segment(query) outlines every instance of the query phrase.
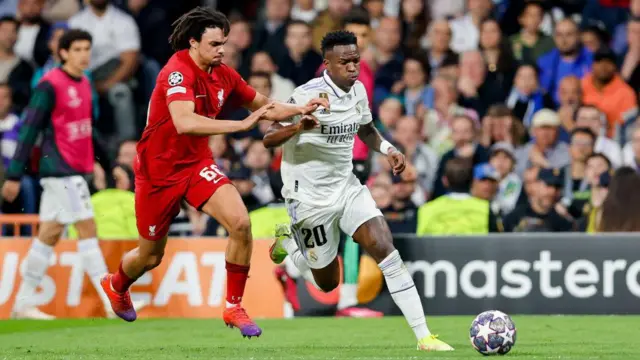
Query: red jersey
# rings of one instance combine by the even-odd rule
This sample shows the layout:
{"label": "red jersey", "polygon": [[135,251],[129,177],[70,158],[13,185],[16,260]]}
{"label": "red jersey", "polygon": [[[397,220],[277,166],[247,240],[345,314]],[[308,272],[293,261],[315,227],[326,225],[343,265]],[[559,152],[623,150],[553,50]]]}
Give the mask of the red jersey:
{"label": "red jersey", "polygon": [[210,137],[178,134],[171,118],[168,106],[172,101],[191,101],[195,103],[195,114],[215,119],[226,102],[230,102],[227,106],[241,106],[254,100],[257,92],[247,84],[235,70],[223,64],[216,66],[208,73],[199,68],[189,55],[188,50],[183,50],[174,54],[158,75],[149,105],[146,128],[137,146],[138,159],[137,175],[158,185],[168,185],[186,179],[191,175],[185,172],[192,166],[205,159],[213,159],[212,153],[208,145]]}

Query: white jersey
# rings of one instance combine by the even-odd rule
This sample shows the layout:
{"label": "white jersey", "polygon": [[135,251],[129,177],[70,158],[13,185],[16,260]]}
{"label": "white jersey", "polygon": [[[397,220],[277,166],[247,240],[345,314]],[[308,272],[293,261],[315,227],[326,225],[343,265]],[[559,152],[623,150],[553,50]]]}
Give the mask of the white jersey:
{"label": "white jersey", "polygon": [[[352,173],[352,153],[355,139],[360,125],[370,123],[372,119],[366,92],[362,83],[357,80],[348,93],[336,86],[325,71],[321,77],[313,79],[295,89],[288,102],[299,104],[305,104],[313,98],[324,97],[329,99],[330,110],[321,108],[313,114],[320,121],[320,126],[310,131],[304,131],[289,139],[283,146],[283,155],[281,169],[283,184],[282,194],[287,199],[294,199],[313,206],[326,206],[335,202],[347,186],[356,178]],[[294,121],[299,121],[299,116]]]}

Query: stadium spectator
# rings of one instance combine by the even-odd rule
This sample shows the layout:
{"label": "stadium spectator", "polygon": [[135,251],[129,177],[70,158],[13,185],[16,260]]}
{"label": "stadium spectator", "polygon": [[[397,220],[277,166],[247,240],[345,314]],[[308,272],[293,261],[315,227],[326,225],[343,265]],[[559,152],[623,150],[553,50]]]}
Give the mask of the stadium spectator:
{"label": "stadium spectator", "polygon": [[610,160],[614,168],[619,167],[622,163],[622,151],[620,145],[616,141],[609,138],[605,135],[607,125],[605,116],[597,107],[590,105],[582,105],[576,112],[575,126],[589,128],[597,137],[594,150],[595,152],[602,153]]}
{"label": "stadium spectator", "polygon": [[[627,43],[621,57],[621,65],[620,74],[625,81],[634,89],[640,89],[640,13],[639,16],[632,18],[627,25],[627,30],[629,34]],[[635,1],[639,4],[640,4],[640,1]]]}
{"label": "stadium spectator", "polygon": [[132,169],[134,168],[134,162],[136,155],[136,150],[137,142],[134,140],[125,140],[120,143],[116,159],[116,163],[122,165],[126,166]]}
{"label": "stadium spectator", "polygon": [[33,74],[33,69],[27,62],[14,53],[14,49],[17,39],[17,35],[19,27],[19,23],[14,17],[5,17],[0,18],[0,83],[8,83],[12,90],[14,111],[20,113],[27,103],[30,95],[30,81]]}
{"label": "stadium spectator", "polygon": [[514,172],[516,161],[514,147],[510,144],[505,142],[501,142],[493,145],[490,150],[489,163],[497,172],[499,176],[499,181],[498,190],[492,203],[492,210],[497,214],[508,214],[514,209],[520,199],[523,188],[523,183],[521,178]]}
{"label": "stadium spectator", "polygon": [[[438,156],[432,149],[421,141],[420,130],[420,122],[416,117],[410,116],[406,116],[399,119],[392,134],[394,142],[401,146],[408,162],[414,166],[417,177],[418,186],[416,186],[412,199],[416,205],[422,204],[429,198],[433,190],[433,185],[435,180],[435,172],[438,161]],[[384,165],[383,169],[388,170],[388,163],[385,156],[378,155],[378,163]]]}
{"label": "stadium spectator", "polygon": [[538,111],[545,107],[552,106],[550,98],[540,90],[538,79],[538,70],[536,66],[532,64],[523,64],[518,67],[515,75],[514,84],[505,103],[512,111],[514,116],[522,121],[525,127],[529,129],[534,114]]}
{"label": "stadium spectator", "polygon": [[540,27],[545,13],[542,3],[537,1],[526,1],[524,8],[518,18],[521,29],[519,33],[515,34],[510,37],[513,53],[516,59],[523,62],[532,64],[537,62],[540,57],[554,48],[554,44],[553,39],[540,31]]}
{"label": "stadium spectator", "polygon": [[627,28],[635,19],[640,18],[640,0],[631,0],[629,7],[629,21],[617,25],[613,33],[612,42],[612,49],[618,54],[623,54],[633,34],[638,34],[637,32],[631,31]]}
{"label": "stadium spectator", "polygon": [[574,199],[582,200],[589,197],[589,185],[586,179],[586,165],[587,159],[593,154],[596,138],[595,134],[588,128],[577,127],[572,130],[569,152],[571,158],[568,165],[563,168],[564,179],[562,193],[562,205],[568,206]]}
{"label": "stadium spectator", "polygon": [[232,164],[238,162],[238,157],[230,143],[228,138],[221,134],[217,135],[211,136],[209,142],[209,146],[212,151],[214,159],[219,168],[224,172],[229,172],[232,168]]}
{"label": "stadium spectator", "polygon": [[[133,17],[139,29],[141,42],[140,52],[147,58],[152,59],[157,63],[159,73],[159,64],[165,64],[172,54],[171,49],[167,40],[171,34],[171,6],[152,0],[128,0],[126,9]],[[155,76],[153,80],[155,84]]]}
{"label": "stadium spectator", "polygon": [[594,55],[593,72],[582,78],[583,103],[596,106],[606,115],[607,121],[606,135],[609,137],[615,136],[620,127],[634,119],[638,111],[636,91],[629,86],[619,75],[616,63],[616,56],[610,49],[601,49]]}
{"label": "stadium spectator", "polygon": [[623,161],[624,165],[632,168],[639,172],[640,172],[640,127],[636,126],[633,130],[630,137],[628,142],[625,145],[623,149]]}
{"label": "stadium spectator", "polygon": [[35,66],[43,66],[49,57],[49,49],[47,42],[50,35],[50,31],[51,25],[43,19],[42,14],[44,7],[45,0],[20,0],[18,4],[18,8],[20,23],[18,34],[18,38],[14,48],[15,54]]}
{"label": "stadium spectator", "polygon": [[473,178],[473,171],[471,159],[455,158],[447,162],[443,173],[443,186],[448,190],[446,194],[419,207],[418,216],[417,235],[429,235],[484,234],[497,231],[497,222],[490,208],[490,203],[486,200],[474,197],[469,194]]}
{"label": "stadium spectator", "polygon": [[452,35],[451,29],[449,23],[445,20],[436,20],[430,24],[428,32],[428,44],[427,55],[431,69],[430,79],[433,79],[436,75],[441,64],[448,58],[457,62],[458,54],[453,51],[450,46]]}
{"label": "stadium spectator", "polygon": [[415,169],[409,166],[401,175],[392,175],[392,187],[389,189],[391,194],[391,200],[389,205],[381,209],[390,229],[393,234],[415,234],[417,227],[417,214],[418,208],[415,203],[411,199],[416,187],[417,175]]}
{"label": "stadium spectator", "polygon": [[267,52],[259,51],[253,55],[251,66],[251,73],[257,73],[262,72],[270,74],[271,78],[272,92],[271,98],[283,102],[288,100],[295,89],[295,85],[292,81],[281,76],[277,73],[278,69],[271,56]]}
{"label": "stadium spectator", "polygon": [[[467,116],[463,115],[459,115],[454,118],[451,124],[452,132],[452,139],[454,144],[454,148],[443,155],[440,161],[436,175],[433,193],[431,197],[433,199],[445,194],[446,190],[442,181],[447,164],[452,159],[456,158],[471,159],[471,167],[488,161],[488,150],[481,145],[477,143],[476,138],[477,126],[475,121]],[[470,185],[471,179],[468,180]],[[464,191],[468,192],[469,188]]]}
{"label": "stadium spectator", "polygon": [[20,118],[14,113],[11,110],[13,106],[12,101],[12,92],[10,86],[5,83],[0,83],[0,153],[2,156],[2,165],[3,169],[7,168],[16,150],[18,135],[18,131],[20,124]]}
{"label": "stadium spectator", "polygon": [[565,232],[574,230],[574,226],[573,222],[556,212],[555,206],[559,199],[561,191],[564,181],[562,171],[557,168],[551,168],[547,169],[540,169],[538,173],[537,180],[534,184],[535,190],[527,203],[517,206],[514,211],[507,215],[503,219],[503,224],[505,232]]}
{"label": "stadium spectator", "polygon": [[471,187],[471,195],[477,198],[486,200],[491,203],[494,199],[498,191],[500,175],[494,167],[488,163],[482,163],[484,164],[479,164],[474,167],[473,181]]}
{"label": "stadium spectator", "polygon": [[289,79],[297,86],[304,84],[315,77],[315,73],[322,63],[322,57],[312,47],[311,26],[305,22],[299,21],[292,21],[287,25],[286,30],[285,42],[287,50],[283,56],[278,62],[278,73],[285,78]]}
{"label": "stadium spectator", "polygon": [[[376,204],[379,209],[385,209],[391,205],[392,199],[391,184],[391,180],[388,180],[389,176],[385,173],[387,180],[381,180],[379,179],[385,178],[381,175],[378,175],[374,180],[368,187]],[[389,221],[389,219],[385,217],[386,220]]]}
{"label": "stadium spectator", "polygon": [[515,147],[520,145],[524,142],[526,135],[526,130],[521,122],[514,117],[510,109],[505,104],[498,104],[490,106],[486,116],[482,120],[482,129],[480,143],[487,148],[498,142],[505,142]]}
{"label": "stadium spectator", "polygon": [[457,86],[460,94],[460,104],[465,107],[470,108],[476,111],[479,117],[483,117],[486,113],[488,107],[494,104],[503,102],[506,98],[506,94],[496,79],[487,76],[487,68],[481,52],[475,50],[461,54],[460,61],[460,75]]}
{"label": "stadium spectator", "polygon": [[473,110],[465,108],[458,104],[458,93],[456,86],[455,78],[442,74],[433,79],[432,86],[434,92],[433,106],[427,110],[425,112],[422,128],[422,133],[430,147],[431,147],[440,155],[444,154],[453,147],[453,141],[451,137],[451,127],[453,120],[456,116],[465,115],[477,121],[478,117],[477,113]]}
{"label": "stadium spectator", "polygon": [[532,121],[531,133],[534,138],[531,142],[521,147],[516,150],[516,173],[522,176],[525,170],[533,166],[544,168],[561,168],[565,166],[570,162],[569,147],[563,142],[558,139],[560,123],[559,119],[556,113],[548,109],[542,109],[535,114]]}
{"label": "stadium spectator", "polygon": [[371,20],[370,24],[373,30],[378,28],[380,21],[384,16],[384,0],[362,0],[361,6],[368,12]]}
{"label": "stadium spectator", "polygon": [[269,149],[265,148],[261,140],[257,140],[251,142],[246,150],[244,161],[244,165],[251,170],[251,179],[255,185],[251,193],[259,200],[260,204],[265,205],[281,197],[279,191],[282,185],[279,174],[273,173],[269,168],[272,158],[272,154]]}
{"label": "stadium spectator", "polygon": [[395,129],[396,124],[403,114],[404,109],[402,103],[398,98],[394,97],[387,97],[381,104],[378,111],[378,119],[382,127],[381,131],[387,131]]}
{"label": "stadium spectator", "polygon": [[239,62],[238,72],[245,78],[250,74],[251,61],[255,46],[252,46],[252,34],[251,25],[247,20],[238,17],[230,19],[230,30],[228,38],[228,43],[233,46],[238,50]]}
{"label": "stadium spectator", "polygon": [[60,21],[66,21],[80,10],[80,3],[76,0],[46,0],[44,9],[43,14],[43,18],[47,21],[54,23]]}
{"label": "stadium spectator", "polygon": [[634,169],[625,167],[617,169],[611,181],[607,196],[603,203],[601,213],[596,219],[597,224],[596,229],[597,232],[639,232],[640,228],[636,208],[640,202],[640,192],[636,190],[640,187],[640,178]]}
{"label": "stadium spectator", "polygon": [[401,40],[401,22],[396,18],[390,17],[386,17],[381,19],[378,27],[375,31],[374,43],[375,47],[375,65],[374,63],[375,75],[374,110],[389,95],[394,84],[401,80],[402,76],[404,56],[400,48]]}
{"label": "stadium spectator", "polygon": [[420,0],[401,0],[399,11],[399,16],[402,22],[402,44],[405,49],[414,51],[420,48],[422,42],[426,34],[427,26],[430,20],[429,6],[427,6],[427,2]]}
{"label": "stadium spectator", "polygon": [[428,2],[430,9],[430,13],[433,19],[437,20],[441,20],[451,18],[455,18],[463,15],[465,8],[465,0],[432,0]]}
{"label": "stadium spectator", "polygon": [[489,0],[467,0],[467,11],[465,15],[455,19],[450,22],[453,36],[452,37],[451,48],[455,51],[459,53],[478,49],[480,34],[480,24],[491,15],[493,7],[493,1]]}
{"label": "stadium spectator", "polygon": [[291,8],[291,0],[266,0],[265,5],[265,18],[254,26],[253,42],[256,51],[267,51],[273,60],[283,58],[287,52],[285,45],[285,37],[287,25]]}
{"label": "stadium spectator", "polygon": [[581,42],[590,52],[595,53],[604,46],[605,47],[609,46],[610,39],[610,35],[607,30],[602,27],[603,24],[595,23],[582,29],[581,34]]}
{"label": "stadium spectator", "polygon": [[487,77],[497,84],[502,90],[503,94],[508,94],[511,89],[517,66],[517,61],[513,55],[511,47],[507,39],[503,37],[499,23],[493,19],[485,19],[480,26],[480,38],[479,47],[482,52],[484,60],[488,70]]}
{"label": "stadium spectator", "polygon": [[403,65],[403,70],[402,79],[394,84],[392,88],[392,93],[402,99],[404,106],[404,112],[408,115],[417,117],[418,107],[427,108],[432,104],[433,90],[427,84],[430,71],[428,61],[422,56],[416,54],[405,57]]}
{"label": "stadium spectator", "polygon": [[370,105],[370,107],[373,103],[374,95],[375,79],[373,67],[375,61],[374,54],[371,44],[373,33],[371,28],[369,15],[361,9],[356,8],[349,13],[344,20],[344,30],[354,33],[356,35],[358,48],[360,52],[360,73],[358,79],[364,86],[366,90]]}
{"label": "stadium spectator", "polygon": [[575,22],[569,19],[565,19],[556,24],[554,32],[554,38],[555,48],[548,53],[539,58],[538,65],[540,72],[540,84],[543,90],[550,94],[558,106],[560,102],[558,91],[558,86],[564,77],[571,75],[581,78],[585,76],[591,69],[593,58],[593,54],[580,43],[578,26]]}
{"label": "stadium spectator", "polygon": [[232,68],[238,72],[241,65],[241,56],[240,51],[235,45],[230,44],[225,46],[225,50],[224,55],[222,62],[226,65]]}
{"label": "stadium spectator", "polygon": [[134,19],[128,14],[111,4],[109,0],[90,0],[87,7],[69,20],[69,27],[82,29],[87,31],[93,36],[93,44],[90,68],[97,91],[108,100],[108,104],[113,108],[113,120],[116,125],[117,132],[115,136],[118,140],[134,138],[137,134],[136,123],[136,111],[133,92],[129,84],[133,78],[140,62],[140,34]]}
{"label": "stadium spectator", "polygon": [[[568,134],[572,130],[575,121],[574,118],[577,110],[581,104],[582,94],[581,84],[579,79],[575,76],[571,75],[562,79],[560,83],[558,92],[560,103],[557,108],[557,112],[561,125],[560,139],[567,142],[569,137]],[[548,108],[555,108],[555,101],[551,100],[554,106]]]}
{"label": "stadium spectator", "polygon": [[317,9],[315,7],[314,0],[294,0],[293,6],[291,10],[291,19],[307,23],[311,23],[316,17],[318,13]]}
{"label": "stadium spectator", "polygon": [[339,30],[342,28],[344,19],[351,10],[353,6],[353,0],[327,0],[327,9],[318,14],[312,25],[313,27],[312,36],[314,49],[321,54],[321,41],[325,34],[329,32]]}

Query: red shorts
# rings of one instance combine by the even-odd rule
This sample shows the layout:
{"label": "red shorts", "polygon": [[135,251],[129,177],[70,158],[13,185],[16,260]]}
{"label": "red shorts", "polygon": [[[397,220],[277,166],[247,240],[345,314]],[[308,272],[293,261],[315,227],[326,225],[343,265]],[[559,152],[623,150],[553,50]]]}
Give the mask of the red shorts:
{"label": "red shorts", "polygon": [[193,207],[200,209],[220,187],[231,182],[217,167],[214,160],[208,159],[200,162],[193,166],[191,170],[186,170],[187,175],[183,180],[168,186],[159,186],[151,184],[147,179],[137,176],[135,180],[135,208],[137,224],[139,235],[148,240],[156,240],[161,239],[167,235],[171,223],[180,211],[180,204],[183,198]]}

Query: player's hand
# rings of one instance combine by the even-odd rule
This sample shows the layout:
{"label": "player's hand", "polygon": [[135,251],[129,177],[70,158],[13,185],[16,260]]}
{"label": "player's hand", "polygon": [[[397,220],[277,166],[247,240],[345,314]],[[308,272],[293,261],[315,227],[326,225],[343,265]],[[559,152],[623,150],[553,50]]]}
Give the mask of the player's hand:
{"label": "player's hand", "polygon": [[298,124],[299,131],[306,131],[311,130],[319,126],[319,121],[315,116],[311,115],[304,115],[300,120]]}
{"label": "player's hand", "polygon": [[246,118],[242,121],[243,125],[243,130],[248,130],[254,127],[259,121],[264,120],[268,120],[269,118],[268,114],[267,114],[269,110],[273,109],[276,104],[272,102],[263,106],[257,110],[253,112]]}
{"label": "player's hand", "polygon": [[401,174],[405,170],[406,166],[406,160],[405,156],[401,152],[394,148],[392,148],[387,155],[387,158],[392,168],[393,174],[396,175]]}
{"label": "player's hand", "polygon": [[18,196],[20,191],[21,185],[22,184],[18,181],[10,180],[6,180],[3,185],[2,190],[2,194],[3,198],[7,200],[9,202],[14,202],[15,200]]}
{"label": "player's hand", "polygon": [[303,106],[301,110],[303,116],[304,115],[310,114],[317,110],[317,108],[321,106],[325,108],[325,109],[329,109],[330,107],[329,100],[325,98],[313,98],[304,106]]}

